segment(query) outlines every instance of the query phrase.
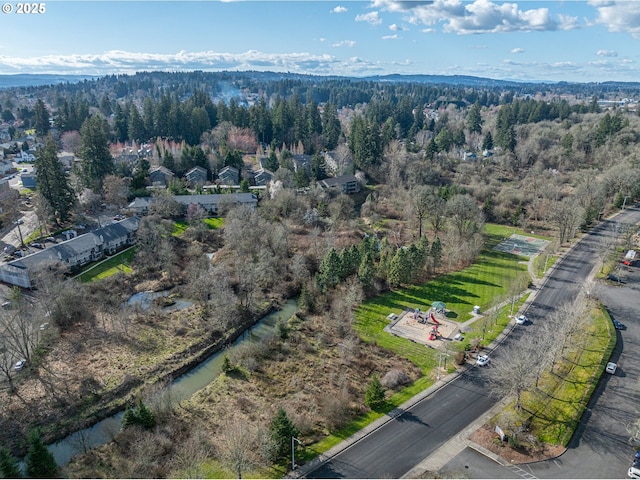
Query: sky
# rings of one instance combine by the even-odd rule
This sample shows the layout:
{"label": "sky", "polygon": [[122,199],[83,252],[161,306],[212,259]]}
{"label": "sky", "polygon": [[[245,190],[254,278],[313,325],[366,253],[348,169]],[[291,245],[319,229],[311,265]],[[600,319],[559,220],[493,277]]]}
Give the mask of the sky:
{"label": "sky", "polygon": [[157,70],[172,71],[256,70],[323,75],[361,76],[395,74],[464,75],[519,81],[575,82],[640,81],[640,1],[576,0],[538,1],[453,0],[291,1],[286,0],[222,1],[91,1],[41,1],[38,13],[17,13],[21,3],[0,0],[0,74],[39,73],[101,75]]}

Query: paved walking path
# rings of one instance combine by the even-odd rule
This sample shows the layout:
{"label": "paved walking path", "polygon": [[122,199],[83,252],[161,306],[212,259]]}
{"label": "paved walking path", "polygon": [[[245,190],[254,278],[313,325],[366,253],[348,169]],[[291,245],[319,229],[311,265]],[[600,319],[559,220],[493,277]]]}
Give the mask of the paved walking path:
{"label": "paved walking path", "polygon": [[[474,449],[504,466],[512,467],[504,459],[469,440],[470,435],[504,409],[511,399],[505,398],[478,418],[465,429],[457,434],[432,454],[409,471],[403,478],[415,478],[420,476],[425,472],[437,472],[452,459],[467,447]],[[471,368],[471,364],[466,364],[457,371],[444,377],[422,392],[395,409],[358,432],[310,462],[290,473],[286,478],[298,478],[303,477],[317,468],[323,463],[340,452],[377,429],[390,420],[403,413],[417,403],[454,380],[461,373]],[[561,261],[579,240],[569,247],[564,249],[553,264],[545,273],[543,277],[539,279],[534,275],[533,263],[536,256],[531,257],[528,262],[528,270],[531,276],[533,286],[521,295],[531,293],[519,311],[526,311],[529,305],[534,301],[538,291],[544,286],[550,275]],[[515,326],[515,320],[513,320],[485,350],[491,351],[499,345]],[[483,315],[474,315],[474,317],[462,324],[460,328],[464,333],[464,329]],[[487,311],[502,307],[512,301],[508,300]],[[594,278],[598,268],[596,264],[589,277]]]}

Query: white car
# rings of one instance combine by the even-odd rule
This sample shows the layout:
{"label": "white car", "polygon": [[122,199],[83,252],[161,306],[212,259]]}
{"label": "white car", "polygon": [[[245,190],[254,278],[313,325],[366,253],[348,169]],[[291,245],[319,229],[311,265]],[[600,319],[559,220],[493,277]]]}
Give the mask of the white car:
{"label": "white car", "polygon": [[617,364],[613,362],[608,362],[605,369],[607,373],[614,375],[617,369]]}
{"label": "white car", "polygon": [[490,356],[482,354],[484,355],[478,355],[476,363],[477,366],[486,366],[489,362],[489,357]]}
{"label": "white car", "polygon": [[528,318],[524,315],[520,315],[516,317],[516,322],[518,325],[522,325],[526,323],[528,320]]}
{"label": "white car", "polygon": [[21,359],[15,364],[14,369],[15,371],[19,371],[23,369],[26,364],[26,359]]}
{"label": "white car", "polygon": [[632,479],[640,479],[640,469],[636,467],[632,466],[631,466],[628,471],[628,477]]}

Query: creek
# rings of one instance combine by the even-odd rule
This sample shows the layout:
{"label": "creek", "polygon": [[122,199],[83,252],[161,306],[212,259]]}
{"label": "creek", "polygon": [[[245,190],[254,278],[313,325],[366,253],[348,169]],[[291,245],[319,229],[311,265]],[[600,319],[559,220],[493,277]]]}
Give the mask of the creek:
{"label": "creek", "polygon": [[[246,342],[256,342],[275,332],[277,323],[279,319],[287,320],[297,311],[296,300],[289,300],[282,308],[263,317],[252,327],[244,332],[237,340],[223,350],[212,355],[193,369],[177,378],[167,387],[173,390],[171,397],[177,402],[190,398],[195,393],[216,379],[220,374],[224,356],[230,354]],[[73,456],[105,444],[112,440],[121,429],[121,423],[124,412],[122,411],[103,420],[88,428],[76,432],[48,446],[58,465],[63,465],[69,462]],[[150,295],[137,297],[143,305]],[[153,297],[147,301],[150,306]],[[160,294],[163,292],[154,292]]]}

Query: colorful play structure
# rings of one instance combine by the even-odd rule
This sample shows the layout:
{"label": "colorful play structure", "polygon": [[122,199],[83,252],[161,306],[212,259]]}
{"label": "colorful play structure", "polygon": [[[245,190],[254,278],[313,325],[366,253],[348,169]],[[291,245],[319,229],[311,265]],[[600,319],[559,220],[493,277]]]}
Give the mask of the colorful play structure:
{"label": "colorful play structure", "polygon": [[421,312],[420,309],[415,309],[413,316],[419,323],[428,324],[432,324],[433,326],[429,335],[429,340],[433,340],[437,339],[440,335],[438,329],[441,324],[435,317],[433,309],[431,309],[427,312]]}

